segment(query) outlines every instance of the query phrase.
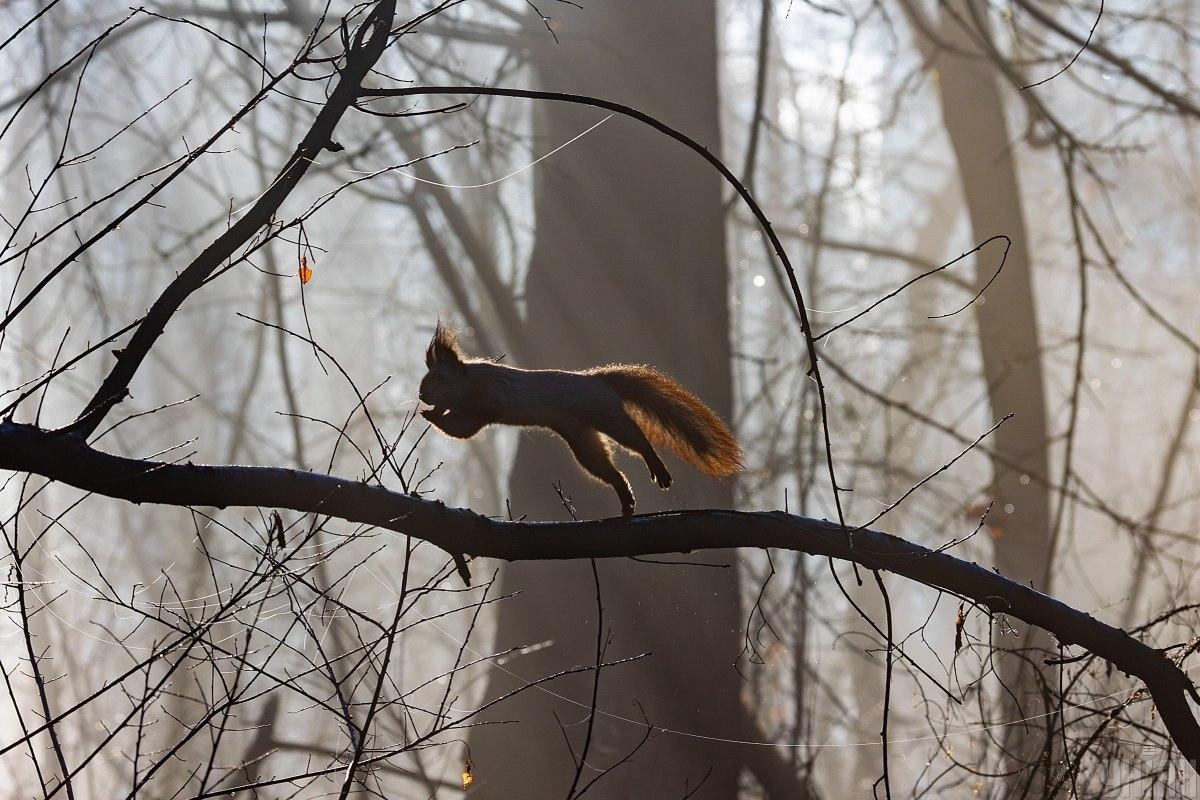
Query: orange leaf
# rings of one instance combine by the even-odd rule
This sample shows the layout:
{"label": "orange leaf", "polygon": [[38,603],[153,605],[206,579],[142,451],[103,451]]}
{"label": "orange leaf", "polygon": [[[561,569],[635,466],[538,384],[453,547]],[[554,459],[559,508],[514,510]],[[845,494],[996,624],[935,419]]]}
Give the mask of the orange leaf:
{"label": "orange leaf", "polygon": [[989,506],[989,502],[979,501],[966,506],[964,510],[964,516],[969,519],[977,519],[987,511]]}
{"label": "orange leaf", "polygon": [[462,788],[465,790],[469,788],[474,781],[473,768],[473,764],[469,754],[465,758],[464,768],[462,772]]}
{"label": "orange leaf", "polygon": [[306,257],[300,256],[299,267],[298,272],[301,284],[306,286],[312,278],[313,274],[312,269],[308,267]]}

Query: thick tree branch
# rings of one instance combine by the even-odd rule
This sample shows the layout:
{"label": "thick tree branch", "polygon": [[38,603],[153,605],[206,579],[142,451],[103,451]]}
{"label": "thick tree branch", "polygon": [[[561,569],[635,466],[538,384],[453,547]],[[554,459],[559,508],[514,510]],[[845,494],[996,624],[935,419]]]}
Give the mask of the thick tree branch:
{"label": "thick tree branch", "polygon": [[864,529],[848,530],[834,523],[776,512],[690,511],[581,522],[503,522],[377,486],[299,470],[268,467],[171,464],[126,458],[92,449],[80,436],[9,422],[0,423],[0,469],[34,473],[84,490],[132,502],[190,506],[278,508],[325,515],[394,530],[429,542],[448,552],[513,560],[542,560],[656,555],[741,547],[784,549],[853,562],[872,570],[881,569],[969,599],[992,612],[1007,614],[1052,633],[1063,645],[1078,645],[1144,682],[1174,743],[1193,766],[1200,763],[1200,728],[1188,698],[1197,699],[1196,690],[1184,672],[1159,651],[1126,633],[1064,603],[978,565],[882,532]]}

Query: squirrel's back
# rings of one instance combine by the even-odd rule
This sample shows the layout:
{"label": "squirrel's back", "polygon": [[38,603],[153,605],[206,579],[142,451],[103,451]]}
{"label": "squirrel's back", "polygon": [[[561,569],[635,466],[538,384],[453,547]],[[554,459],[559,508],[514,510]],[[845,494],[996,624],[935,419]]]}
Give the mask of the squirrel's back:
{"label": "squirrel's back", "polygon": [[743,454],[735,436],[723,420],[705,404],[675,380],[653,368],[645,365],[614,364],[588,370],[587,374],[604,381],[619,395],[627,410],[653,444],[671,447],[682,458],[711,476],[728,476],[739,472],[743,465]]}

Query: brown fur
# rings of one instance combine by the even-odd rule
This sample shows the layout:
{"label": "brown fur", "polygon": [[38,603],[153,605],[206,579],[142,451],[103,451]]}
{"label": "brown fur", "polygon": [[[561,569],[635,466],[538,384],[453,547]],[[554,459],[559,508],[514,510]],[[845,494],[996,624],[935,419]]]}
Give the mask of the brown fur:
{"label": "brown fur", "polygon": [[463,356],[454,331],[439,325],[425,354],[429,371],[421,382],[420,399],[432,406],[421,414],[444,433],[457,438],[470,438],[489,423],[548,428],[564,438],[582,469],[617,492],[624,514],[631,514],[636,503],[627,481],[612,460],[611,441],[641,456],[659,487],[669,488],[672,478],[653,446],[671,446],[682,458],[712,476],[730,476],[742,468],[742,453],[732,432],[714,412],[674,380],[648,366],[617,364],[585,371],[527,370]]}
{"label": "brown fur", "polygon": [[743,466],[743,454],[734,434],[715,412],[673,379],[649,366],[616,364],[588,371],[609,384],[622,398],[638,425],[654,445],[671,447],[681,458],[711,476],[724,477],[739,473]]}

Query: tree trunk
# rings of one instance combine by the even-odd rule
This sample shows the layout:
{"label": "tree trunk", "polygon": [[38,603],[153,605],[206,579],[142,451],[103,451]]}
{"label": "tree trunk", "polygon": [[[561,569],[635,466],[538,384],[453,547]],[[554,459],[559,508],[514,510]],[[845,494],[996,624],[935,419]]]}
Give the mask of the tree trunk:
{"label": "tree trunk", "polygon": [[[579,368],[611,362],[650,363],[673,375],[729,421],[732,409],[726,248],[719,176],[687,149],[634,122],[616,117],[538,167],[535,203],[537,234],[525,292],[531,366]],[[735,665],[742,628],[735,554],[695,559],[728,568],[608,561],[599,564],[608,660],[649,652],[649,658],[602,671],[594,736],[579,786],[620,760],[644,736],[643,712],[657,733],[635,756],[588,791],[594,797],[680,797],[703,781],[694,798],[735,798],[742,756],[737,747],[714,739],[745,737]],[[537,88],[601,95],[642,108],[718,151],[716,4],[672,0],[659,3],[613,2],[581,12],[557,5],[553,25],[563,44],[535,32],[531,57]],[[592,676],[583,675],[526,692],[500,706],[493,718],[520,722],[475,729],[471,743],[480,798],[565,798],[574,771],[559,722],[578,755],[587,726]],[[595,590],[588,562],[507,564],[502,570],[501,592],[521,592],[499,611],[497,648],[535,646],[492,670],[487,695],[492,698],[545,674],[595,660],[597,626]],[[617,515],[617,497],[586,480],[561,441],[545,433],[523,434],[511,480],[512,512],[536,519],[567,516],[552,484],[560,482],[582,518]],[[667,494],[653,487],[640,460],[623,458],[620,465],[632,481],[640,513],[669,508],[732,507],[731,485],[714,481],[664,454],[676,482]],[[567,140],[597,121],[598,112],[565,104],[543,104],[535,108],[535,131],[541,152]]]}
{"label": "tree trunk", "polygon": [[[1049,492],[1039,480],[1020,480],[1023,473],[1049,477],[1046,400],[1035,306],[1031,260],[1012,142],[1006,122],[999,71],[982,53],[941,52],[936,59],[943,120],[955,157],[975,241],[1003,233],[1013,241],[1002,274],[973,307],[979,335],[983,377],[987,381],[992,418],[1015,413],[993,436],[998,459],[993,464],[994,516],[1000,524],[994,543],[994,564],[1005,576],[1044,591],[1051,544]],[[1013,758],[1012,768],[1023,762],[1035,765],[1033,771],[1009,780],[1015,796],[1042,789],[1031,784],[1046,748],[1046,728],[1054,716],[1038,717],[1050,710],[1045,705],[1035,670],[1019,651],[1045,646],[1045,638],[1019,627],[1016,636],[997,635],[997,643],[1014,652],[1000,660],[1000,678],[1015,696],[1015,702],[1003,703],[1004,722],[1025,717],[1038,718],[1026,724],[1010,725],[1004,744]],[[973,0],[958,0],[951,4],[954,14],[942,10],[942,37],[970,50],[974,38],[963,31],[959,21],[973,19]],[[981,288],[993,273],[999,246],[977,256],[977,283]],[[1019,465],[1020,469],[1005,468],[1000,460]],[[1038,656],[1025,652],[1035,663]]]}

